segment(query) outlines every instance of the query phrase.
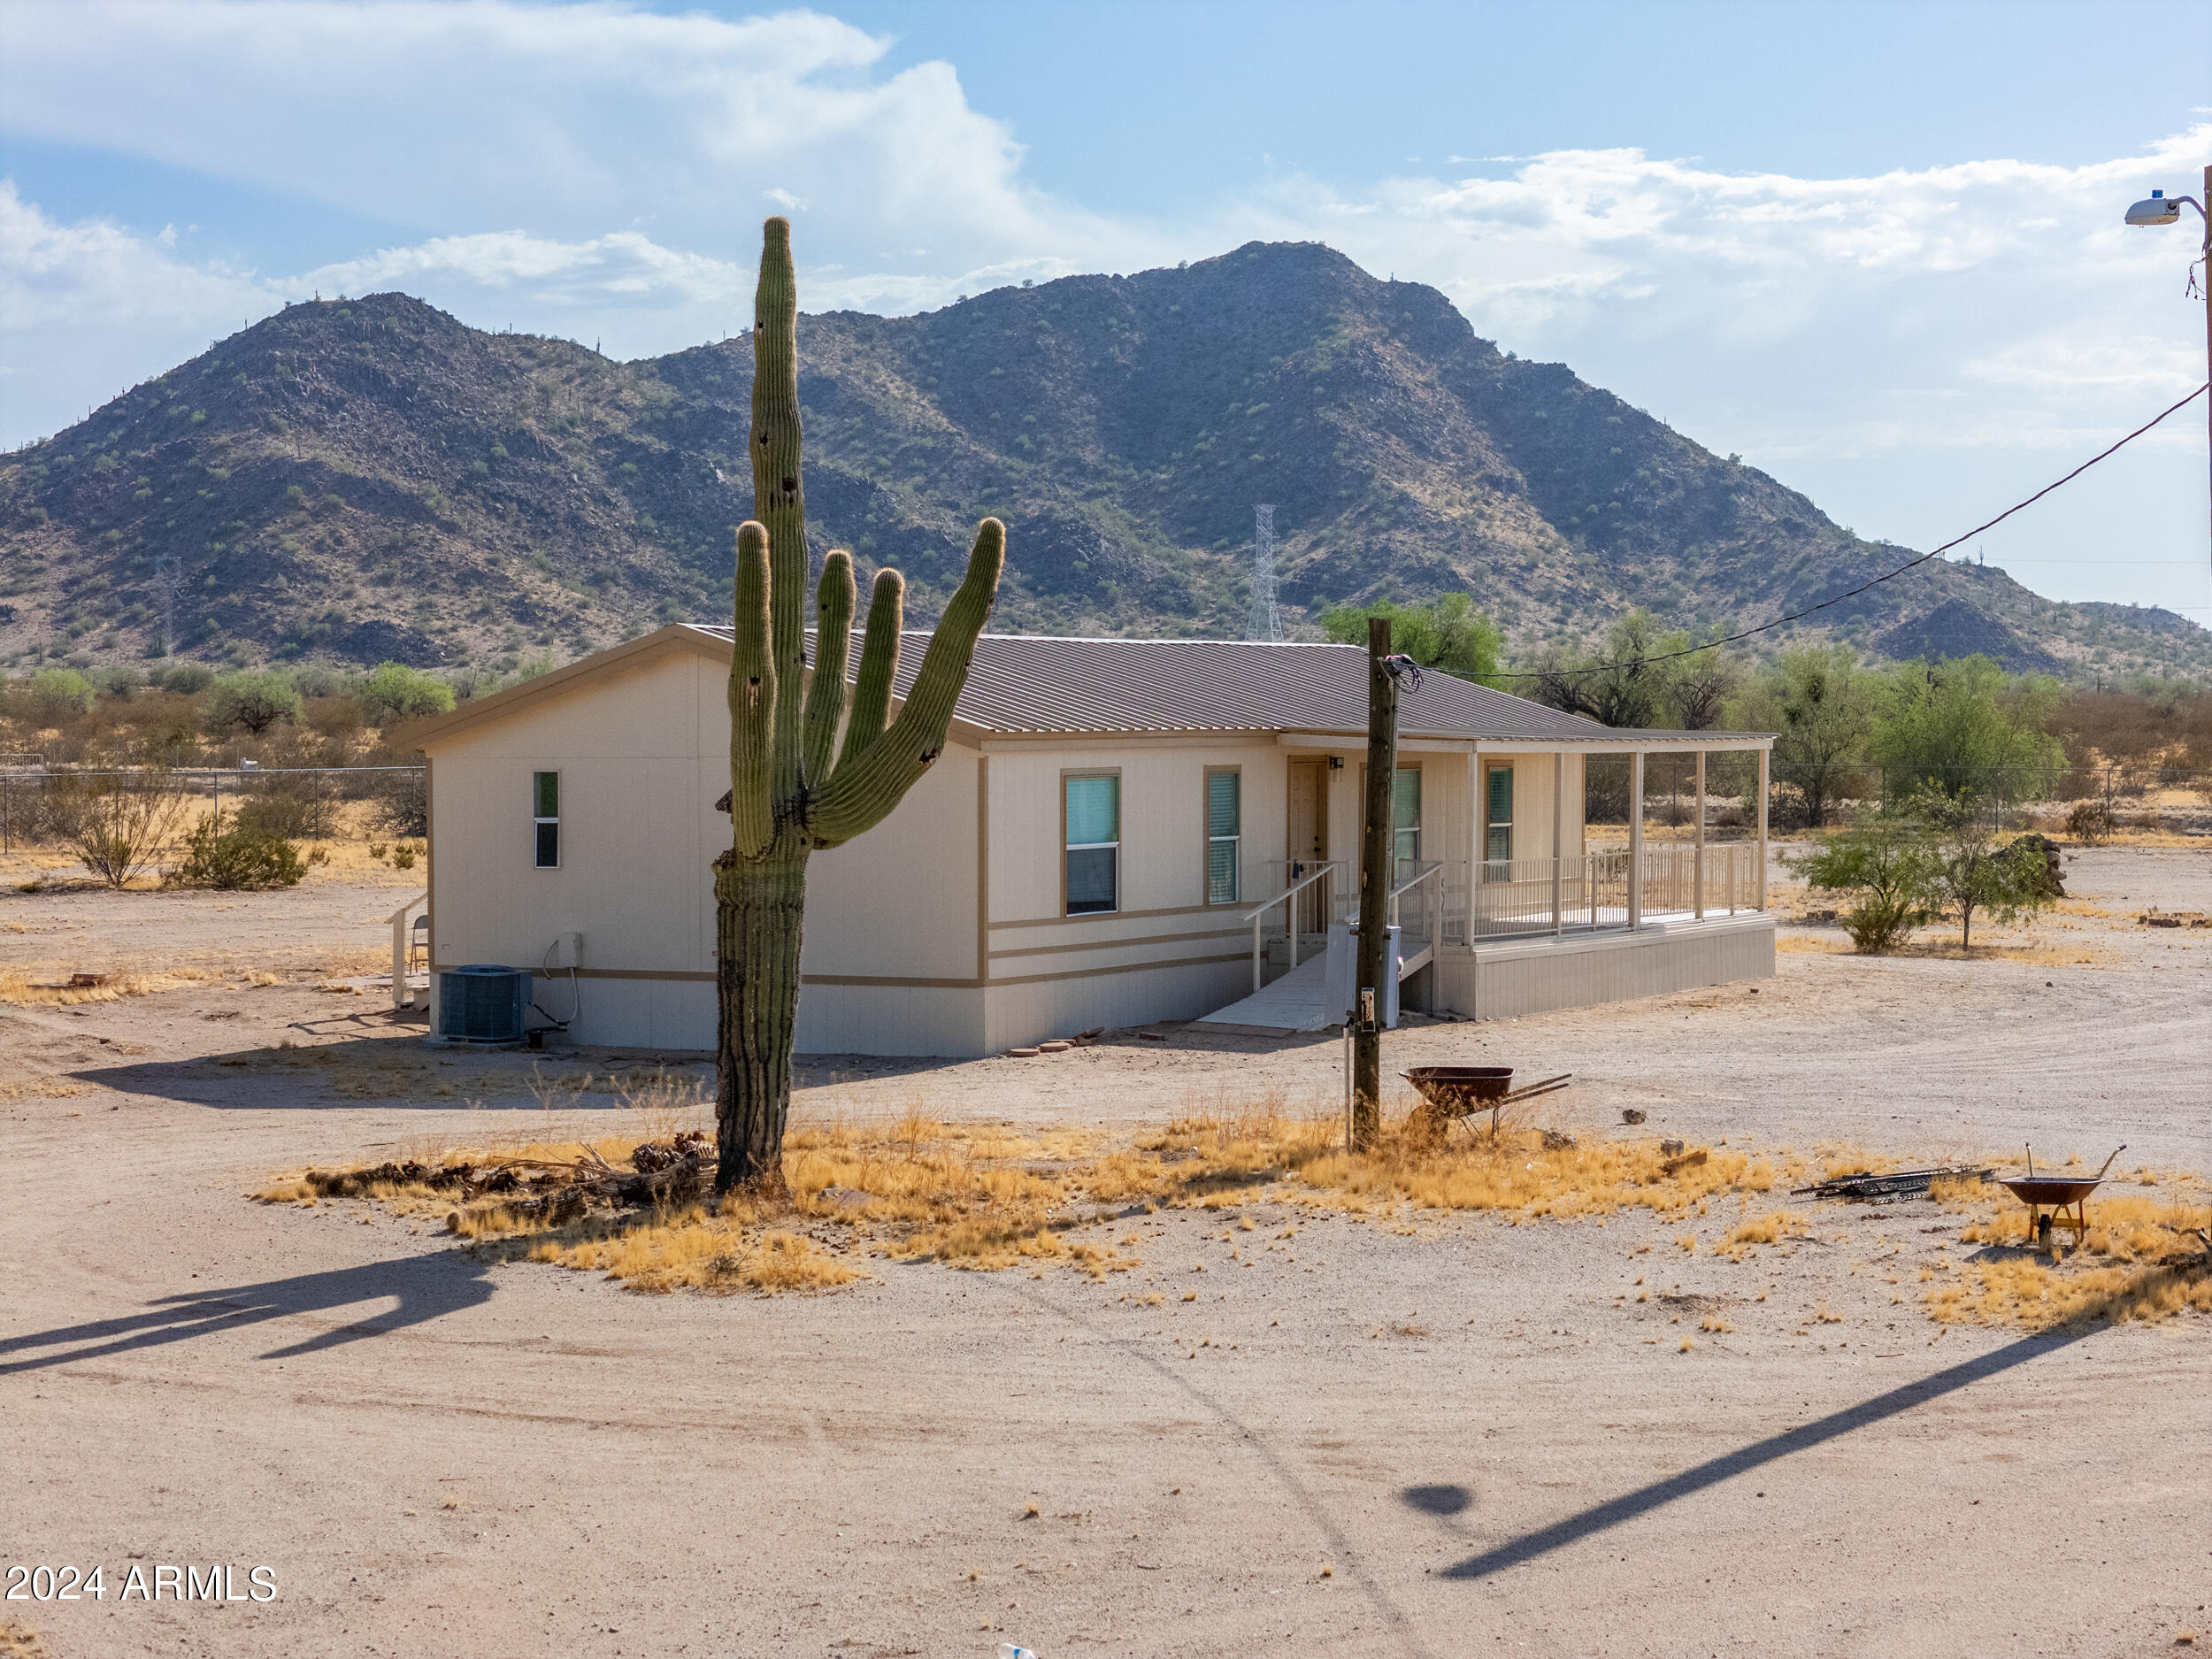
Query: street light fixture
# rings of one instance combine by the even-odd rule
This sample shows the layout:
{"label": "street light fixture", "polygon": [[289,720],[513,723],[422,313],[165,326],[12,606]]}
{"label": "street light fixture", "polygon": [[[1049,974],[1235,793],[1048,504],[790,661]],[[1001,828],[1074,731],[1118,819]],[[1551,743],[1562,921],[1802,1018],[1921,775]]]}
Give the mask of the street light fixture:
{"label": "street light fixture", "polygon": [[[2203,174],[2204,196],[2201,200],[2185,196],[2171,198],[2154,189],[2149,198],[2133,204],[2125,213],[2125,223],[2131,227],[2165,227],[2180,221],[2180,205],[2185,203],[2196,211],[2206,226],[2203,250],[2208,267],[2203,285],[2207,311],[2207,358],[2208,380],[2212,381],[2212,216],[2208,216],[2206,204],[2212,201],[2212,165],[2206,166]],[[2212,438],[2212,394],[2208,394],[2208,434]],[[2208,615],[2208,626],[2212,626],[2212,615]]]}

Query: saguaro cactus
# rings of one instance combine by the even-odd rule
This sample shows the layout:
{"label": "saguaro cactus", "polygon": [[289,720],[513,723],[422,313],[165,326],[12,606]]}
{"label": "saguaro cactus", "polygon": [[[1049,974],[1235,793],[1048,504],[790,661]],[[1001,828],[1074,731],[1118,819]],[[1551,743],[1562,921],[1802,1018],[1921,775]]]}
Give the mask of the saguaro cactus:
{"label": "saguaro cactus", "polygon": [[828,552],[817,591],[818,652],[810,687],[805,682],[803,600],[808,572],[795,349],[796,299],[787,220],[767,219],[757,292],[751,435],[756,517],[737,531],[733,650],[730,677],[732,848],[715,860],[718,961],[718,1192],[743,1184],[780,1185],[781,1145],[789,1104],[807,862],[811,851],[841,844],[881,822],[937,757],[999,585],[1005,532],[997,518],[982,519],[964,580],[944,612],[896,719],[888,718],[902,629],[903,579],[891,569],[876,575],[856,675],[848,697],[847,672],[856,588],[849,554]]}

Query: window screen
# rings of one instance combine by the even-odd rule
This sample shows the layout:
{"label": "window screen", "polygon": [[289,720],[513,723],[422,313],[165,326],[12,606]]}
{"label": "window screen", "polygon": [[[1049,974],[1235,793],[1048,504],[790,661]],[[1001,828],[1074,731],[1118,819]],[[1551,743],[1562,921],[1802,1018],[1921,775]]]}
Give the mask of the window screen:
{"label": "window screen", "polygon": [[1495,766],[1487,771],[1487,823],[1485,859],[1493,862],[1509,861],[1512,857],[1514,811],[1514,772],[1511,766]]}
{"label": "window screen", "polygon": [[1219,770],[1206,773],[1206,902],[1210,904],[1235,902],[1238,899],[1240,837],[1240,773]]}
{"label": "window screen", "polygon": [[1118,776],[1070,777],[1064,780],[1066,913],[1072,915],[1108,912],[1118,909]]}
{"label": "window screen", "polygon": [[1417,768],[1399,769],[1394,775],[1393,804],[1394,856],[1401,867],[1419,861],[1421,855],[1420,832],[1421,818],[1421,771]]}
{"label": "window screen", "polygon": [[534,772],[533,798],[535,856],[534,862],[537,868],[558,868],[560,864],[559,801],[559,773],[556,772]]}

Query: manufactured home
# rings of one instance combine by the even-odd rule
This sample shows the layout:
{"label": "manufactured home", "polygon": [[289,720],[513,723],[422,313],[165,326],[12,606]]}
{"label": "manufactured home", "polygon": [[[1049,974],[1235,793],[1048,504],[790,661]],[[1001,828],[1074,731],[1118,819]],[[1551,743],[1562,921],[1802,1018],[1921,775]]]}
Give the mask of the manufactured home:
{"label": "manufactured home", "polygon": [[[1327,964],[1356,909],[1367,715],[1365,651],[1333,644],[984,635],[942,756],[881,826],[810,863],[799,1028],[802,1052],[965,1056],[1100,1027],[1195,1018],[1228,1030],[1310,1032],[1342,1020]],[[679,624],[468,704],[413,732],[430,764],[430,965],[502,964],[534,971],[540,1012],[581,1043],[663,1051],[711,1050],[716,1029],[712,858],[728,845],[728,629]],[[1433,671],[1402,688],[1392,900],[1403,1005],[1481,1019],[1619,1000],[1773,973],[1763,807],[1743,840],[1709,839],[1702,803],[1672,839],[1644,833],[1645,757],[1694,755],[1701,796],[1709,753],[1754,751],[1764,803],[1768,736],[1614,729]],[[1633,808],[1602,843],[1585,826],[1586,767],[1601,756],[1627,756]],[[926,637],[910,635],[899,693],[919,664]]]}

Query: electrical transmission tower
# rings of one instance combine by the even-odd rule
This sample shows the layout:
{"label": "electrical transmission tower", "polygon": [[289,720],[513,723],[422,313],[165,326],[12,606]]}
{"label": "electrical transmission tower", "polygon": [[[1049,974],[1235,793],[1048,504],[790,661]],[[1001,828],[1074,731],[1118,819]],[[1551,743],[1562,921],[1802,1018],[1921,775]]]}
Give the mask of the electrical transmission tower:
{"label": "electrical transmission tower", "polygon": [[180,557],[174,550],[167,550],[157,556],[156,567],[157,581],[162,596],[163,651],[165,658],[173,657],[175,653],[175,603],[181,576]]}
{"label": "electrical transmission tower", "polygon": [[1273,513],[1272,504],[1256,504],[1252,585],[1248,631],[1251,639],[1265,641],[1281,641],[1283,635],[1277,595]]}

